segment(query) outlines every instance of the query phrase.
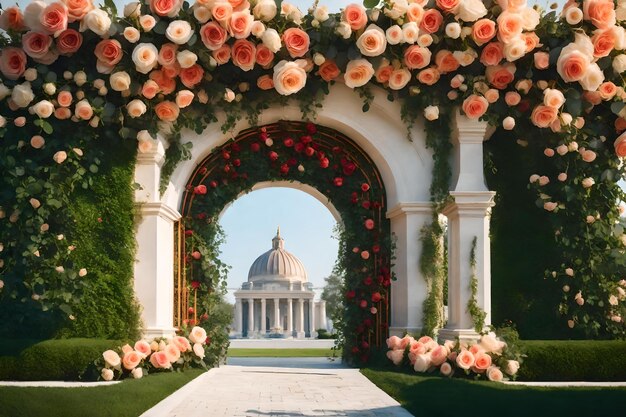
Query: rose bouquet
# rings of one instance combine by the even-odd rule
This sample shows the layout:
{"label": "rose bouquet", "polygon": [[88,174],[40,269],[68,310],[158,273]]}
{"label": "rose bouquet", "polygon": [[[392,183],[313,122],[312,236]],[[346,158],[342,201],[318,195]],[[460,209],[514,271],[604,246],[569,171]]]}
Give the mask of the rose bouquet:
{"label": "rose bouquet", "polygon": [[464,375],[478,379],[483,378],[493,381],[512,380],[516,378],[522,356],[517,350],[496,336],[492,331],[481,336],[477,342],[471,343],[447,340],[440,344],[427,335],[417,339],[407,335],[402,338],[394,335],[387,339],[387,356],[395,365],[399,366],[408,362],[416,372],[437,372],[443,376]]}
{"label": "rose bouquet", "polygon": [[204,360],[207,336],[204,328],[197,326],[192,328],[187,336],[176,336],[170,339],[156,338],[150,342],[139,340],[133,346],[127,344],[116,350],[108,350],[102,353],[102,357],[94,362],[99,372],[100,378],[106,381],[131,377],[137,379],[151,372],[162,371],[181,370],[191,367],[206,367]]}

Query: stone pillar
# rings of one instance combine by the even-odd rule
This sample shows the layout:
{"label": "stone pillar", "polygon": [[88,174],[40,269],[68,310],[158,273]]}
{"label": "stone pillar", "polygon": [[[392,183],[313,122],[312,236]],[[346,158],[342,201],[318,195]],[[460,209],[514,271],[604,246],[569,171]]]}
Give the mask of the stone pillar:
{"label": "stone pillar", "polygon": [[265,298],[261,298],[261,321],[260,326],[261,334],[264,336],[267,330],[266,327],[266,314],[267,316],[266,309],[266,300]]}
{"label": "stone pillar", "polygon": [[300,339],[305,337],[304,326],[304,298],[303,300],[302,298],[298,300],[298,309],[299,313],[298,315],[297,332],[296,336],[299,340]]}
{"label": "stone pillar", "polygon": [[318,328],[322,328],[326,330],[328,330],[327,320],[326,315],[326,301],[324,300],[320,300],[319,305],[319,324]]}
{"label": "stone pillar", "polygon": [[420,335],[423,324],[423,305],[428,293],[427,283],[421,273],[419,266],[420,257],[422,252],[422,247],[420,236],[421,229],[432,222],[433,217],[431,203],[413,202],[415,203],[400,203],[389,210],[386,215],[391,221],[391,231],[397,240],[395,254],[395,258],[393,270],[398,280],[391,282],[390,323],[390,335],[403,336],[405,332],[416,335]]}
{"label": "stone pillar", "polygon": [[248,298],[248,317],[247,336],[249,338],[251,338],[254,331],[254,299],[250,298],[249,300]]}
{"label": "stone pillar", "polygon": [[137,250],[134,267],[134,290],[138,300],[142,307],[142,316],[145,339],[157,337],[172,337],[176,332],[173,324],[174,308],[174,224],[181,216],[175,209],[159,201],[160,197],[159,189],[161,169],[164,159],[167,140],[160,138],[154,141],[152,149],[147,152],[138,154],[136,163],[134,181],[141,186],[135,191],[135,201],[137,206],[136,233]]}
{"label": "stone pillar", "polygon": [[275,298],[273,299],[274,303],[274,322],[273,327],[276,328],[280,328],[282,331],[282,326],[280,320],[280,311],[279,304],[280,300],[279,298]]}
{"label": "stone pillar", "polygon": [[310,338],[316,338],[317,334],[315,326],[315,303],[313,298],[312,297],[309,301],[309,330]]}
{"label": "stone pillar", "polygon": [[288,314],[287,315],[287,332],[289,337],[293,336],[293,307],[292,298],[288,298],[287,303]]}
{"label": "stone pillar", "polygon": [[455,134],[452,139],[455,146],[455,168],[457,179],[454,189],[450,194],[454,200],[443,210],[448,219],[448,321],[446,327],[439,332],[439,339],[453,339],[458,336],[461,340],[475,340],[480,336],[474,329],[472,318],[468,311],[467,306],[471,298],[471,290],[470,286],[472,271],[470,264],[470,254],[474,239],[476,239],[475,261],[476,265],[474,272],[478,282],[477,305],[486,312],[485,327],[491,323],[490,258],[489,217],[495,193],[488,190],[485,184],[483,170],[483,142],[487,126],[486,122],[471,120],[457,113]]}
{"label": "stone pillar", "polygon": [[235,308],[235,332],[238,333],[242,334],[243,332],[243,315],[242,300],[239,298],[236,299]]}

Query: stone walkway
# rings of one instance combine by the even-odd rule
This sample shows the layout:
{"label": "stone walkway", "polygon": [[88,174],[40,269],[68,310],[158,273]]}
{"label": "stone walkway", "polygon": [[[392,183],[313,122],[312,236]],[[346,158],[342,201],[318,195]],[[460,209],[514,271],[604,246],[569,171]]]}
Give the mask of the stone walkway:
{"label": "stone walkway", "polygon": [[413,417],[410,413],[401,407],[396,401],[374,385],[356,369],[347,368],[326,358],[231,358],[228,365],[213,369],[199,377],[144,413],[141,417],[255,417],[262,416],[281,417],[304,416],[395,417]]}

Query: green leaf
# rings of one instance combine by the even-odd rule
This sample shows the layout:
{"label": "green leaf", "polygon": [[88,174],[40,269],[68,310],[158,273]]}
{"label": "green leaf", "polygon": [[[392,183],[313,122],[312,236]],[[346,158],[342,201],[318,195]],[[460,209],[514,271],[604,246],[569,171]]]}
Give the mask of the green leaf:
{"label": "green leaf", "polygon": [[116,16],[117,16],[117,7],[114,1],[112,0],[105,0],[104,2],[105,6],[111,9],[113,15]]}
{"label": "green leaf", "polygon": [[376,7],[380,2],[380,0],[363,0],[363,3],[364,7],[370,9]]}
{"label": "green leaf", "polygon": [[[72,314],[72,307],[67,304],[61,304],[59,307],[60,310],[64,312],[64,313],[68,315]],[[112,0],[108,0],[106,1],[110,1]]]}
{"label": "green leaf", "polygon": [[623,109],[626,104],[626,103],[622,102],[613,102],[610,107],[612,112],[617,115],[619,115],[620,111]]}
{"label": "green leaf", "polygon": [[154,33],[161,35],[164,35],[168,26],[168,24],[166,21],[162,20],[160,20],[154,27],[153,29]]}
{"label": "green leaf", "polygon": [[97,165],[93,164],[92,163],[89,167],[89,171],[94,174],[98,172],[99,169]]}
{"label": "green leaf", "polygon": [[53,133],[53,128],[51,124],[44,120],[42,120],[42,128],[45,133],[48,134],[48,135]]}

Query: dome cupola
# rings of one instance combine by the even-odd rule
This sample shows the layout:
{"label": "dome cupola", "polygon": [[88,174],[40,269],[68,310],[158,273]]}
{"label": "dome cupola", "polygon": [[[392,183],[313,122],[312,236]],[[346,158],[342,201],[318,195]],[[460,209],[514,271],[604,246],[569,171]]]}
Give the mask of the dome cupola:
{"label": "dome cupola", "polygon": [[262,254],[255,260],[250,268],[248,276],[248,282],[292,281],[307,282],[307,274],[303,264],[298,258],[284,249],[284,240],[280,235],[280,228],[278,228],[276,236],[272,240],[272,249]]}

